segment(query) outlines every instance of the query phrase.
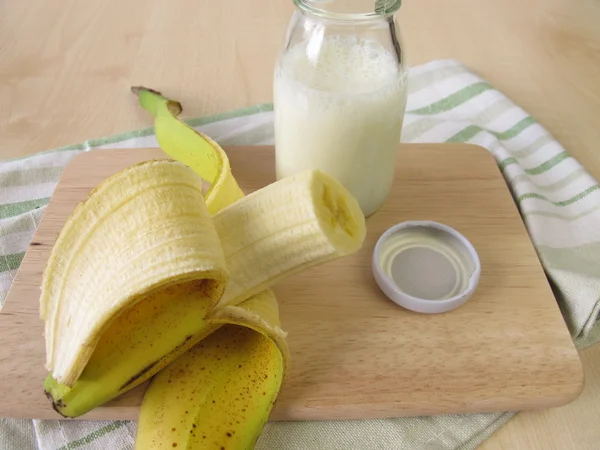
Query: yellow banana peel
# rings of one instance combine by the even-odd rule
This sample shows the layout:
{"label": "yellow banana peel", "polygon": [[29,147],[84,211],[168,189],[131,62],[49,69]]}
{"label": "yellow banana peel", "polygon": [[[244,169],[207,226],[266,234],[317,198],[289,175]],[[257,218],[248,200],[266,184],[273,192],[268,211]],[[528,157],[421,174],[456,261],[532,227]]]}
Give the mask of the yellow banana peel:
{"label": "yellow banana peel", "polygon": [[148,161],[126,169],[102,182],[86,200],[78,205],[63,227],[52,250],[44,273],[40,301],[40,315],[45,322],[46,364],[56,381],[71,387],[81,375],[101,337],[121,313],[132,308],[145,308],[144,300],[153,295],[155,303],[168,302],[176,285],[195,287],[198,301],[206,304],[207,311],[211,309],[221,296],[228,278],[225,260],[219,238],[202,196],[202,180],[184,165],[174,160]]}
{"label": "yellow banana peel", "polygon": [[212,214],[244,196],[231,172],[229,160],[223,149],[208,136],[191,128],[177,117],[182,112],[182,107],[179,102],[165,98],[157,91],[143,87],[132,87],[132,92],[138,96],[140,105],[152,114],[155,118],[155,132],[157,140],[161,148],[166,154],[190,167],[206,181],[211,184],[205,196],[209,211]]}
{"label": "yellow banana peel", "polygon": [[161,292],[149,296],[135,307],[122,313],[101,336],[100,340],[82,373],[72,387],[57,382],[50,373],[45,380],[44,389],[55,410],[64,417],[77,417],[82,415],[146,381],[219,327],[219,324],[209,324],[205,318],[209,311],[209,303],[201,298],[193,283],[180,286],[175,286],[168,292]]}
{"label": "yellow banana peel", "polygon": [[275,297],[267,293],[262,293],[236,306],[228,306],[220,310],[217,315],[210,318],[223,326],[158,374],[152,381],[144,397],[140,412],[135,449],[148,450],[171,448],[195,449],[224,448],[232,450],[253,448],[270,414],[282,384],[289,353],[284,333],[280,330]]}

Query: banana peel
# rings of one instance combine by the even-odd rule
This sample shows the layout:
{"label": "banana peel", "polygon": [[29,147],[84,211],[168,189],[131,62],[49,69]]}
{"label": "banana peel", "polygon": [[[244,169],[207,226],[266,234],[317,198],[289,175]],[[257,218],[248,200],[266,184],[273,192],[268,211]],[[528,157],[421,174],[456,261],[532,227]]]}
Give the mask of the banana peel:
{"label": "banana peel", "polygon": [[167,291],[162,291],[148,296],[139,305],[124,312],[114,321],[102,336],[78,380],[70,387],[56,381],[50,372],[44,383],[44,389],[55,410],[64,417],[78,417],[124,393],[149,379],[218,328],[220,325],[209,324],[205,318],[209,312],[209,303],[203,299],[194,283],[174,286]]}
{"label": "banana peel", "polygon": [[286,340],[287,334],[282,329],[279,313],[279,306],[276,298],[272,290],[265,290],[260,293],[253,296],[238,305],[229,305],[221,308],[217,308],[212,311],[207,318],[207,322],[212,326],[217,326],[226,324],[247,327],[271,339],[277,346],[283,357],[284,369],[285,369],[290,360],[289,348]]}
{"label": "banana peel", "polygon": [[160,147],[166,154],[188,166],[210,184],[205,197],[211,215],[245,195],[232,175],[228,157],[222,148],[208,136],[193,129],[176,117],[182,112],[182,107],[179,102],[165,98],[157,91],[139,86],[131,88],[132,92],[138,96],[140,105],[155,117],[155,134]]}
{"label": "banana peel", "polygon": [[207,319],[222,326],[198,345],[171,364],[154,378],[145,394],[139,415],[135,449],[142,450],[173,448],[191,449],[226,448],[231,450],[253,448],[270,414],[282,384],[286,366],[289,361],[289,352],[284,333],[280,327],[276,299],[272,294],[265,292],[235,306],[226,306]]}
{"label": "banana peel", "polygon": [[[289,363],[289,350],[280,324],[277,301],[271,290],[266,289],[237,306],[231,305],[216,309],[208,320],[213,324],[225,325],[191,350],[179,358],[154,378],[143,398],[136,437],[136,449],[185,448],[223,448],[244,449],[253,447],[267,421],[278,394]],[[175,118],[181,111],[181,105],[166,99],[154,90],[135,88],[140,104],[156,116],[155,127],[159,144],[167,154],[187,164],[207,180],[215,180],[214,172],[204,173],[203,153],[188,154],[184,143],[175,144],[174,139],[198,140],[191,134],[196,132]],[[208,209],[215,214],[244,196],[231,174],[226,154],[210,140],[205,140],[215,150],[214,167],[222,173],[215,179],[224,180],[221,184],[213,184],[207,194]],[[221,216],[222,233],[227,234],[228,219]],[[176,137],[176,128],[187,130]],[[231,223],[241,223],[234,217]]]}
{"label": "banana peel", "polygon": [[195,288],[197,301],[205,303],[207,311],[215,306],[222,294],[229,276],[219,238],[203,198],[201,179],[185,165],[171,160],[144,162],[124,170],[102,182],[85,201],[78,205],[63,227],[52,250],[44,273],[40,301],[40,314],[45,323],[46,365],[57,382],[72,387],[87,365],[100,339],[123,311],[144,306],[143,300],[153,295],[158,303],[168,303],[173,294],[172,289],[177,285]]}

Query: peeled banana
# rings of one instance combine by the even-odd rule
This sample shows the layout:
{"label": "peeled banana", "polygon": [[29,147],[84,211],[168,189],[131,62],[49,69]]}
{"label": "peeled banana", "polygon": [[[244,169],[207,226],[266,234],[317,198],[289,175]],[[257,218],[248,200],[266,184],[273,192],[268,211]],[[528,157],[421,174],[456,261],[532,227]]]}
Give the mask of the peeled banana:
{"label": "peeled banana", "polygon": [[[213,216],[213,223],[221,243],[230,277],[219,307],[237,304],[264,290],[283,278],[301,270],[357,250],[361,245],[365,232],[364,220],[357,203],[340,184],[324,173],[311,171],[278,181],[241,199]],[[215,328],[208,327],[203,318],[215,304],[204,301],[192,290],[175,293],[171,290],[165,298],[145,299],[133,310],[124,312],[103,335],[83,373],[70,389],[66,389],[51,375],[46,381],[45,388],[57,411],[68,417],[78,416],[145,381],[198,342]],[[143,234],[145,229],[142,225],[138,231]]]}
{"label": "peeled banana", "polygon": [[[46,323],[48,367],[51,371],[44,386],[56,410],[66,416],[78,416],[156,375],[143,399],[136,443],[138,449],[169,448],[250,448],[259,436],[277,396],[289,362],[289,351],[279,321],[277,301],[268,287],[293,273],[359,250],[365,235],[365,221],[357,202],[335,179],[315,170],[278,181],[245,197],[232,175],[226,153],[210,138],[193,130],[177,118],[182,106],[149,89],[134,88],[142,106],[155,115],[156,136],[164,152],[181,162],[160,161],[130,168],[106,180],[74,213],[59,236],[46,269],[40,311]],[[211,184],[203,200],[201,178]]]}

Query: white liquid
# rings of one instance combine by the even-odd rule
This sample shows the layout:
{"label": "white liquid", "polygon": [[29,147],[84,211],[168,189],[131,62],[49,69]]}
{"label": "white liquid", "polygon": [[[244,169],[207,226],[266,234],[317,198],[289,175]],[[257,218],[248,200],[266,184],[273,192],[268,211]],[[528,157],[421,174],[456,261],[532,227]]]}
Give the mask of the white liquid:
{"label": "white liquid", "polygon": [[274,86],[276,162],[277,179],[306,170],[317,168],[337,178],[357,199],[365,216],[370,215],[382,206],[393,184],[395,163],[406,101],[406,76],[400,70],[394,56],[375,41],[364,40],[351,36],[332,36],[324,39],[320,46],[313,50],[310,42],[300,44],[282,55],[276,68]]}

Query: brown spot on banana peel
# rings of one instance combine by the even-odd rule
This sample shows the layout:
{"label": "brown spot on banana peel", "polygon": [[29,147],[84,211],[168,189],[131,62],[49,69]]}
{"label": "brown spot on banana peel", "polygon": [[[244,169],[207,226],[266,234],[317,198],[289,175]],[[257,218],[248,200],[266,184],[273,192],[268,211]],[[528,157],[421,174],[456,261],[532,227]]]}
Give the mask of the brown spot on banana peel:
{"label": "brown spot on banana peel", "polygon": [[64,418],[70,418],[61,412],[60,408],[65,408],[67,405],[60,399],[56,401],[53,399],[52,395],[49,391],[45,390],[44,389],[44,393],[51,403],[53,408],[58,414]]}

